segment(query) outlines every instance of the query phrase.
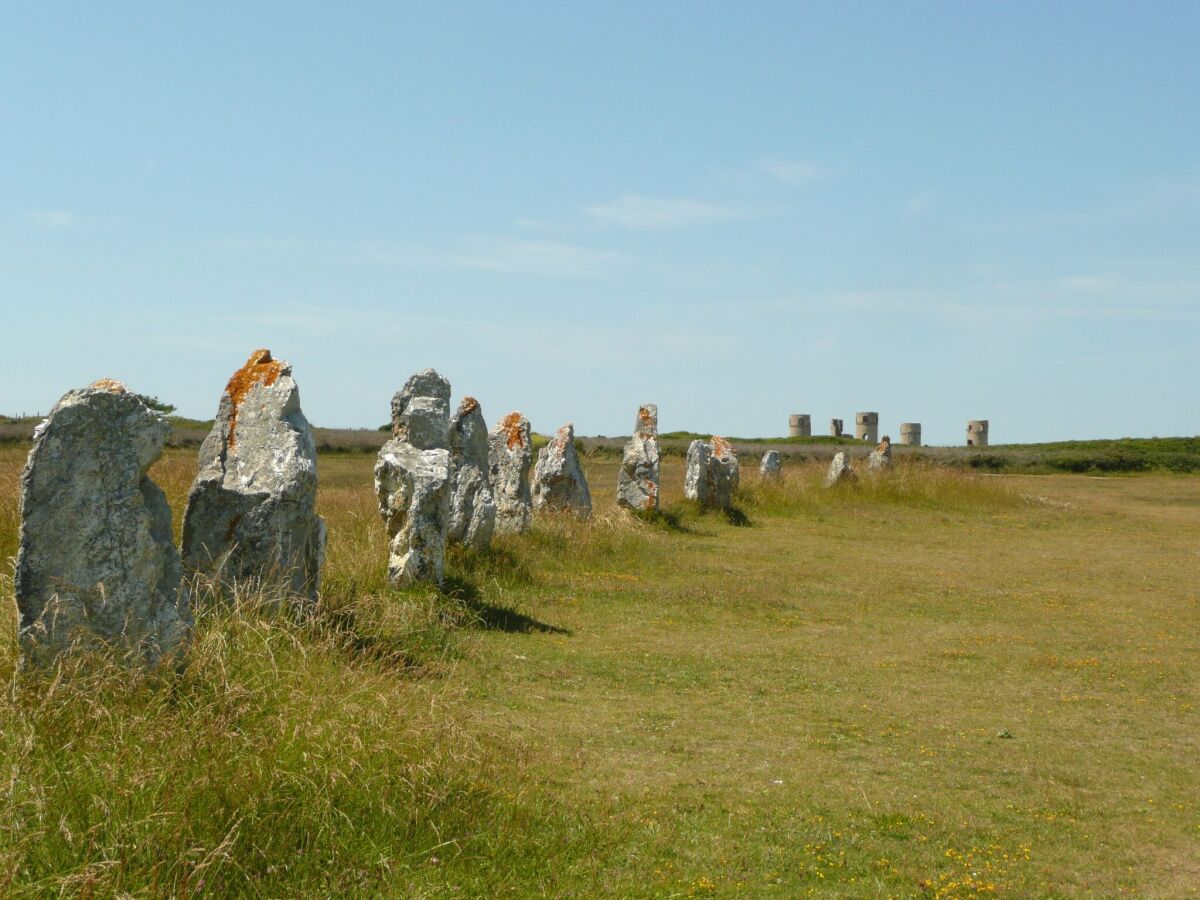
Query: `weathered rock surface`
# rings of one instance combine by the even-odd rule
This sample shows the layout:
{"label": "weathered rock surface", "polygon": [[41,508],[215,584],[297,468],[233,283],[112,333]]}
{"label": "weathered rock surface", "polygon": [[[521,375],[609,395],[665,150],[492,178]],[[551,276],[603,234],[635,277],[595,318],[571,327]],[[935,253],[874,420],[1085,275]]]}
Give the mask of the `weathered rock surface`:
{"label": "weathered rock surface", "polygon": [[420,581],[439,584],[443,582],[445,551],[450,514],[449,383],[430,368],[411,377],[392,400],[392,423],[394,437],[381,448],[375,468],[375,485],[378,505],[390,538],[388,576],[391,583],[397,585]]}
{"label": "weathered rock surface", "polygon": [[695,440],[689,446],[685,479],[685,496],[706,506],[725,509],[731,506],[733,493],[738,485],[740,477],[740,467],[733,447],[721,437],[715,435],[710,442]]}
{"label": "weathered rock surface", "polygon": [[478,402],[473,397],[465,397],[451,421],[449,431],[450,487],[450,510],[447,536],[450,541],[476,549],[485,549],[490,545],[496,521],[496,506],[488,477],[488,437],[486,425]]}
{"label": "weathered rock surface", "polygon": [[763,454],[760,464],[760,475],[765,478],[771,478],[780,476],[782,468],[782,458],[779,452],[775,450],[770,450]]}
{"label": "weathered rock surface", "polygon": [[449,405],[451,388],[449,382],[431,368],[411,376],[400,391],[395,394],[391,403],[393,437],[421,450],[432,449],[447,449],[449,440],[448,427],[450,416]]}
{"label": "weathered rock surface", "polygon": [[325,522],[316,514],[317,464],[313,432],[301,409],[298,389],[293,379],[291,366],[264,349],[256,351],[228,381],[212,429],[199,450],[198,472],[190,491],[183,521],[182,554],[185,571],[209,574],[227,585],[248,582],[284,584],[292,594],[316,601],[326,538]]}
{"label": "weathered rock surface", "polygon": [[530,422],[520,412],[513,412],[500,419],[489,434],[489,476],[497,512],[495,529],[497,533],[519,533],[529,530],[532,516],[532,501],[529,477],[532,459]]}
{"label": "weathered rock surface", "polygon": [[146,473],[161,454],[169,428],[164,418],[118,382],[107,380],[67,393],[38,428],[21,480],[21,520],[15,582],[22,655],[33,663],[47,663],[76,643],[110,642],[151,664],[183,647],[190,632],[191,618],[186,598],[179,590],[182,568],[173,540],[171,511],[162,491]]}
{"label": "weathered rock surface", "polygon": [[646,404],[639,408],[632,437],[625,447],[621,467],[618,476],[618,488],[617,501],[620,506],[636,510],[655,510],[659,509],[660,455],[657,438],[657,407],[653,404]]}
{"label": "weathered rock surface", "polygon": [[574,439],[573,423],[567,423],[558,430],[548,444],[538,454],[532,485],[532,499],[534,508],[541,510],[559,510],[572,512],[582,520],[591,516],[592,502],[589,489],[579,461]]}
{"label": "weathered rock surface", "polygon": [[891,442],[889,436],[884,436],[876,448],[870,454],[868,462],[868,469],[872,471],[882,471],[890,468],[892,462],[891,451]]}
{"label": "weathered rock surface", "polygon": [[846,452],[841,450],[833,458],[825,480],[825,486],[830,487],[855,480],[856,476],[852,468]]}

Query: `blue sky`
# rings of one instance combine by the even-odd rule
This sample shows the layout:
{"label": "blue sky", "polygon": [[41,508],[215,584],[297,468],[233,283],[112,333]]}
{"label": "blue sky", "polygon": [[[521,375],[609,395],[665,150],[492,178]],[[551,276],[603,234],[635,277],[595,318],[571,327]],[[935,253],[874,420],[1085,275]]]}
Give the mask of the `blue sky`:
{"label": "blue sky", "polygon": [[391,395],[411,372],[431,365],[482,402],[489,421],[518,408],[543,432],[571,419],[581,434],[627,434],[639,402],[658,402],[661,427],[743,435],[785,433],[788,412],[808,412],[821,432],[829,419],[877,409],[885,433],[919,420],[929,443],[960,443],[966,418],[990,418],[993,442],[1200,433],[1196,369],[1200,326],[1200,3],[401,4],[7,5],[0,15],[0,412],[45,412],[66,389],[112,376],[200,418],[213,415],[226,378],[259,345],[292,362],[310,420],[334,427],[385,423]]}

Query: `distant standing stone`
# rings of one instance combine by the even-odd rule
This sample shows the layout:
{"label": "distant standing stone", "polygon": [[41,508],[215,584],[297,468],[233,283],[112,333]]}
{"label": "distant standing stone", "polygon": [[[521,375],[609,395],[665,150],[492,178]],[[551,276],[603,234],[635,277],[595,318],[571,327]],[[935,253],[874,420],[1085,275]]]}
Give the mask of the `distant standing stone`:
{"label": "distant standing stone", "polygon": [[499,533],[519,533],[529,530],[532,514],[532,502],[529,478],[532,459],[530,422],[520,412],[513,412],[500,419],[489,434],[489,475],[497,511],[495,531]]}
{"label": "distant standing stone", "polygon": [[478,401],[471,397],[465,397],[451,420],[449,430],[451,498],[447,538],[452,542],[476,549],[485,549],[490,545],[496,521],[496,507],[488,476],[488,436],[486,426]]}
{"label": "distant standing stone", "polygon": [[825,480],[825,486],[830,487],[855,480],[855,475],[845,451],[839,451],[833,458]]}
{"label": "distant standing stone", "polygon": [[180,594],[181,562],[173,541],[171,511],[162,491],[146,473],[161,454],[169,428],[166,420],[118,382],[107,380],[67,393],[35,431],[33,446],[21,478],[21,519],[15,581],[22,654],[33,663],[48,663],[74,643],[113,642],[151,664],[182,648],[190,632],[191,618],[186,597]]}
{"label": "distant standing stone", "polygon": [[868,462],[868,469],[874,471],[881,471],[890,468],[892,460],[891,457],[891,442],[889,437],[885,435],[876,448],[871,452]]}
{"label": "distant standing stone", "polygon": [[592,510],[592,502],[588,485],[580,464],[574,438],[573,423],[568,423],[559,429],[547,445],[539,452],[535,467],[532,488],[532,500],[534,508],[539,509],[570,511],[583,520],[589,518]]}
{"label": "distant standing stone", "polygon": [[740,467],[733,447],[723,438],[715,435],[710,442],[695,440],[689,446],[685,479],[685,496],[698,502],[705,506],[724,509],[730,507],[733,493],[738,485],[740,477]]}
{"label": "distant standing stone", "polygon": [[442,583],[444,579],[444,559],[450,513],[449,383],[432,369],[426,369],[410,378],[392,400],[393,437],[381,447],[375,469],[375,485],[378,505],[390,539],[388,581],[396,586],[416,582]]}
{"label": "distant standing stone", "polygon": [[771,478],[780,476],[782,468],[782,458],[780,453],[776,450],[770,450],[763,454],[760,464],[760,475],[765,478]]}
{"label": "distant standing stone", "polygon": [[326,539],[325,522],[316,514],[317,462],[312,430],[300,407],[299,393],[288,362],[274,359],[268,349],[257,350],[230,379],[221,398],[214,426],[200,448],[197,474],[189,494],[183,522],[182,553],[185,571],[210,574],[228,584],[267,580],[286,584],[292,594],[316,601]]}
{"label": "distant standing stone", "polygon": [[621,467],[618,476],[618,505],[635,510],[655,510],[659,509],[660,455],[657,438],[657,407],[653,404],[645,404],[639,408],[632,437],[625,447]]}

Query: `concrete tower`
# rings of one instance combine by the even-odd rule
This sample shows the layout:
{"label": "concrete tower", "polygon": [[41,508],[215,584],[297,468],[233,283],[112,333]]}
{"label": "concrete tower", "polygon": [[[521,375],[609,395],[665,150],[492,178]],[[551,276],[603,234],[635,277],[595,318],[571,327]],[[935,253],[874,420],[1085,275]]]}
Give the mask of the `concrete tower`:
{"label": "concrete tower", "polygon": [[921,423],[901,423],[900,430],[899,444],[907,446],[921,446],[922,442],[921,437]]}
{"label": "concrete tower", "polygon": [[878,443],[878,432],[879,414],[875,412],[857,412],[855,419],[855,438],[873,443]]}
{"label": "concrete tower", "polygon": [[811,437],[811,417],[807,414],[793,414],[789,416],[789,437]]}
{"label": "concrete tower", "polygon": [[844,423],[843,419],[837,418],[833,418],[830,422],[830,436],[842,438],[844,430]]}
{"label": "concrete tower", "polygon": [[967,422],[966,433],[966,442],[967,446],[985,447],[989,445],[989,424],[988,420],[971,420]]}

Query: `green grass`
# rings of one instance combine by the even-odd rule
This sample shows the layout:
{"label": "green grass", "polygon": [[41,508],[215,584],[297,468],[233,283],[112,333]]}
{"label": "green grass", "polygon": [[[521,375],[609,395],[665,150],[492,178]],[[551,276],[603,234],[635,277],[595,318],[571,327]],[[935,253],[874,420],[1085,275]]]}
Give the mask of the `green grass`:
{"label": "green grass", "polygon": [[[1156,476],[1133,479],[998,478],[902,460],[893,476],[824,491],[822,463],[787,464],[783,480],[762,484],[748,465],[732,519],[682,501],[680,461],[664,463],[664,513],[642,521],[614,509],[615,459],[586,460],[598,509],[592,523],[545,515],[527,536],[501,538],[489,554],[451,553],[448,589],[396,591],[386,586],[384,536],[370,487],[371,457],[345,454],[321,458],[321,506],[331,531],[321,613],[301,622],[250,596],[233,608],[203,603],[187,667],[180,674],[132,672],[92,656],[52,673],[15,673],[11,632],[0,650],[0,764],[8,779],[0,814],[0,894],[95,896],[967,896],[1184,895],[1200,883],[1200,777],[1197,773],[1200,479]],[[0,554],[16,548],[16,479],[24,451],[0,447]],[[178,513],[193,471],[194,454],[173,450],[154,469]]]}

